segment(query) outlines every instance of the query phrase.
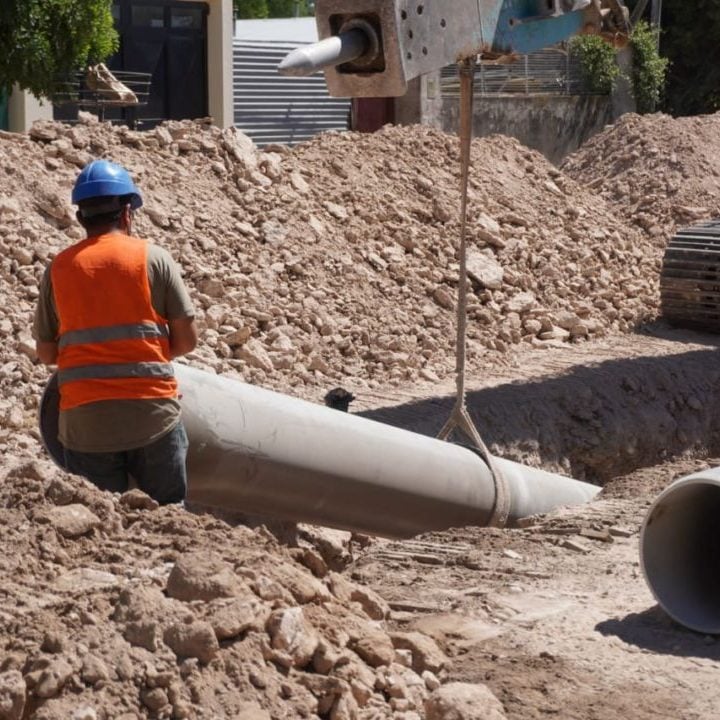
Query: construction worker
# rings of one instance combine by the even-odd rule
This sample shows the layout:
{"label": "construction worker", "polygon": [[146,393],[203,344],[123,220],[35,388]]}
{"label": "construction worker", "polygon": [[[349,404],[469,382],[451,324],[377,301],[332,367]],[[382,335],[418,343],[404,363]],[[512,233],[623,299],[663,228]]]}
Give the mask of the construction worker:
{"label": "construction worker", "polygon": [[72,202],[78,206],[77,218],[88,236],[60,253],[49,265],[42,280],[33,328],[38,358],[43,364],[57,364],[60,396],[59,439],[64,448],[66,470],[89,478],[99,488],[114,492],[126,492],[130,474],[141,489],[162,504],[181,502],[185,497],[187,437],[183,425],[171,359],[194,350],[197,340],[193,306],[175,263],[166,251],[131,235],[134,212],[144,203],[127,170],[107,160],[95,160],[81,170],[72,192]]}

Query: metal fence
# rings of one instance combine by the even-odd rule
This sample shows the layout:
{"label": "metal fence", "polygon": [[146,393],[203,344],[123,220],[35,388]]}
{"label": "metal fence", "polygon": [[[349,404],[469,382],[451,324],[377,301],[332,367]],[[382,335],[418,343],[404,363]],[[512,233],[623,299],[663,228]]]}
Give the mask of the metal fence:
{"label": "metal fence", "polygon": [[236,40],[234,44],[234,124],[248,135],[259,145],[274,143],[294,144],[306,140],[323,131],[348,129],[350,110],[350,100],[329,97],[323,74],[317,74],[307,78],[283,77],[277,71],[277,66],[290,51],[296,48],[299,44],[267,41],[250,41]]}
{"label": "metal fence", "polygon": [[[577,95],[588,94],[582,76],[578,60],[564,47],[556,47],[542,50],[532,54],[519,56],[513,62],[481,60],[476,67],[474,86],[476,95],[491,95],[520,94]],[[456,66],[448,66],[441,71],[441,88],[443,96],[455,96],[459,94],[459,80]]]}

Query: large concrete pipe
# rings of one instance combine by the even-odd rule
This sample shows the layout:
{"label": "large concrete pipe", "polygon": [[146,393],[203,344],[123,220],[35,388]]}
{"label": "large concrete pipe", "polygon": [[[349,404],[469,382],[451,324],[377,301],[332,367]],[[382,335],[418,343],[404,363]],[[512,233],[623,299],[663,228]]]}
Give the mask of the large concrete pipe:
{"label": "large concrete pipe", "polygon": [[[185,366],[176,363],[184,419],[190,444],[188,459],[188,502],[229,511],[295,520],[390,537],[410,537],[422,532],[461,526],[481,526],[488,523],[495,503],[495,486],[491,472],[483,460],[471,450]],[[597,487],[504,460],[496,460],[509,487],[510,522],[560,506],[584,503],[597,495]],[[51,380],[46,389],[41,408],[41,432],[50,454],[62,466],[62,449],[57,440],[57,387]]]}
{"label": "large concrete pipe", "polygon": [[713,468],[681,478],[668,487],[656,500],[645,518],[640,537],[640,556],[643,573],[654,596],[663,609],[679,623],[693,630],[707,634],[720,634],[720,468]]}

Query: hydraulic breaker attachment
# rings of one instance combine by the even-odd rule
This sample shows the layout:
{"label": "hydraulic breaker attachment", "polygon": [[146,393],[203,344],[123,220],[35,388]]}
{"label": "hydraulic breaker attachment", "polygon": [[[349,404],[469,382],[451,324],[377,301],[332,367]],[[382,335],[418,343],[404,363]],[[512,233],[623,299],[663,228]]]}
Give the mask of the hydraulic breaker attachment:
{"label": "hydraulic breaker attachment", "polygon": [[473,56],[496,57],[528,53],[560,42],[580,33],[601,34],[618,45],[626,41],[629,29],[627,9],[618,0],[440,0],[317,0],[316,17],[321,42],[294,50],[281,64],[278,71],[288,75],[308,75],[324,69],[330,95],[353,97],[385,97],[402,95],[413,78]]}

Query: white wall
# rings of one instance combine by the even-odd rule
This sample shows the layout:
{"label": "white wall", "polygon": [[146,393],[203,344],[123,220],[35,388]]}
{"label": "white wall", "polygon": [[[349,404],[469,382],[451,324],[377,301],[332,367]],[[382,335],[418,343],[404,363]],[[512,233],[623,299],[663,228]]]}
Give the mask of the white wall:
{"label": "white wall", "polygon": [[35,120],[46,119],[52,119],[53,113],[52,108],[52,104],[46,101],[42,103],[34,96],[27,92],[19,90],[19,88],[15,87],[9,98],[9,131],[21,133],[28,131]]}

